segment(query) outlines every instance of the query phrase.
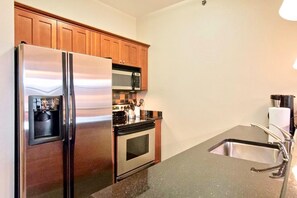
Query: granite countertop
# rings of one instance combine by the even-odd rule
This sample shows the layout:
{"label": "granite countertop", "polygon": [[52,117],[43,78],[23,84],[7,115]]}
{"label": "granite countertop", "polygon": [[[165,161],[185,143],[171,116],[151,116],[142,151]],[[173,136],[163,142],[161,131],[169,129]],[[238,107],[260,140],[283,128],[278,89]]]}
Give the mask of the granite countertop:
{"label": "granite countertop", "polygon": [[131,118],[125,117],[128,119],[123,120],[113,121],[113,127],[116,127],[128,125],[137,125],[141,123],[153,121],[151,120],[159,120],[163,119],[162,114],[162,112],[160,111],[142,110],[141,111],[140,117],[136,118]]}
{"label": "granite countertop", "polygon": [[[267,137],[265,133],[259,129],[254,127],[241,126],[237,126],[204,142],[166,160],[150,168],[137,173],[130,177],[93,194],[91,197],[95,198],[104,197],[112,197],[116,198],[131,197],[221,197],[279,197],[282,195],[283,186],[289,186],[289,183],[284,182],[284,178],[278,179],[270,179],[271,172],[261,173],[250,172],[251,167],[262,168],[267,168],[273,165],[259,163],[213,154],[208,152],[209,148],[227,138],[246,140],[267,143]],[[290,174],[285,176],[290,178]]]}
{"label": "granite countertop", "polygon": [[164,118],[162,116],[162,112],[160,111],[144,110],[141,110],[140,114],[142,119],[153,119],[155,120]]}

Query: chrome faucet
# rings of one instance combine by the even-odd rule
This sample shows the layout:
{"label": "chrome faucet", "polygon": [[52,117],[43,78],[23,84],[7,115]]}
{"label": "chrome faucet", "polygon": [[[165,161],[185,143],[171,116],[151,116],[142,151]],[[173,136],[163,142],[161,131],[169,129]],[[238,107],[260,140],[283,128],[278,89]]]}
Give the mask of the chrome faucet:
{"label": "chrome faucet", "polygon": [[289,154],[291,154],[292,150],[293,150],[295,141],[294,140],[293,136],[288,132],[285,130],[274,124],[270,124],[270,125],[275,127],[276,128],[281,132],[283,136],[285,141],[284,142],[284,143]]}
{"label": "chrome faucet", "polygon": [[[274,143],[277,144],[283,156],[283,160],[285,161],[289,161],[289,155],[292,149],[291,147],[292,147],[293,138],[290,137],[290,145],[286,139],[283,143],[282,140],[282,139],[273,132],[267,128],[258,124],[251,123],[251,126],[260,128],[261,129],[266,133],[274,138],[274,139],[278,141]],[[289,134],[283,132],[283,131],[281,132],[285,135],[284,136]]]}
{"label": "chrome faucet", "polygon": [[293,139],[293,137],[290,133],[276,125],[271,123],[272,124],[268,124],[272,126],[273,126],[279,130],[280,130],[283,135],[285,139],[291,139],[289,140]]}

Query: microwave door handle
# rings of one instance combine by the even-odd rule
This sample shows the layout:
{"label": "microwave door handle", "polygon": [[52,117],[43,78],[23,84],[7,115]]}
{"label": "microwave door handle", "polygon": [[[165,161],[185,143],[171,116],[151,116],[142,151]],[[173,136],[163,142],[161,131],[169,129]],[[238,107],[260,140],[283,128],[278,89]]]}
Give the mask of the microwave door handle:
{"label": "microwave door handle", "polygon": [[134,91],[135,87],[135,72],[132,72],[131,81],[132,91]]}

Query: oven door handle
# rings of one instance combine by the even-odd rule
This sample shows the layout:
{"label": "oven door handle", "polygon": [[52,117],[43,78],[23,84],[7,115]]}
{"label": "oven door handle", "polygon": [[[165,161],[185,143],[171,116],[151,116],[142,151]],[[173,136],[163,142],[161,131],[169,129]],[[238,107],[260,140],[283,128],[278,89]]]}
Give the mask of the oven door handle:
{"label": "oven door handle", "polygon": [[115,129],[116,135],[120,136],[130,134],[139,132],[149,130],[155,128],[155,123],[153,122],[149,123],[144,123],[138,126],[130,126],[128,125],[124,127],[115,127]]}

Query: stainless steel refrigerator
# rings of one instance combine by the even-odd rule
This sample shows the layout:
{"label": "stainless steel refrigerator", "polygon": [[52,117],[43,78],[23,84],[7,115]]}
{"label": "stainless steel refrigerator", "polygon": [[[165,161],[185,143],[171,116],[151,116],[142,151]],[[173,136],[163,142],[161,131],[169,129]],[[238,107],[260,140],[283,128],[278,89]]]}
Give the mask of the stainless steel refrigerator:
{"label": "stainless steel refrigerator", "polygon": [[111,80],[112,70],[111,60],[103,58],[40,47],[30,45],[20,44],[16,50],[16,125],[16,197],[87,197],[91,194],[111,184],[113,179],[112,144],[112,84]]}

